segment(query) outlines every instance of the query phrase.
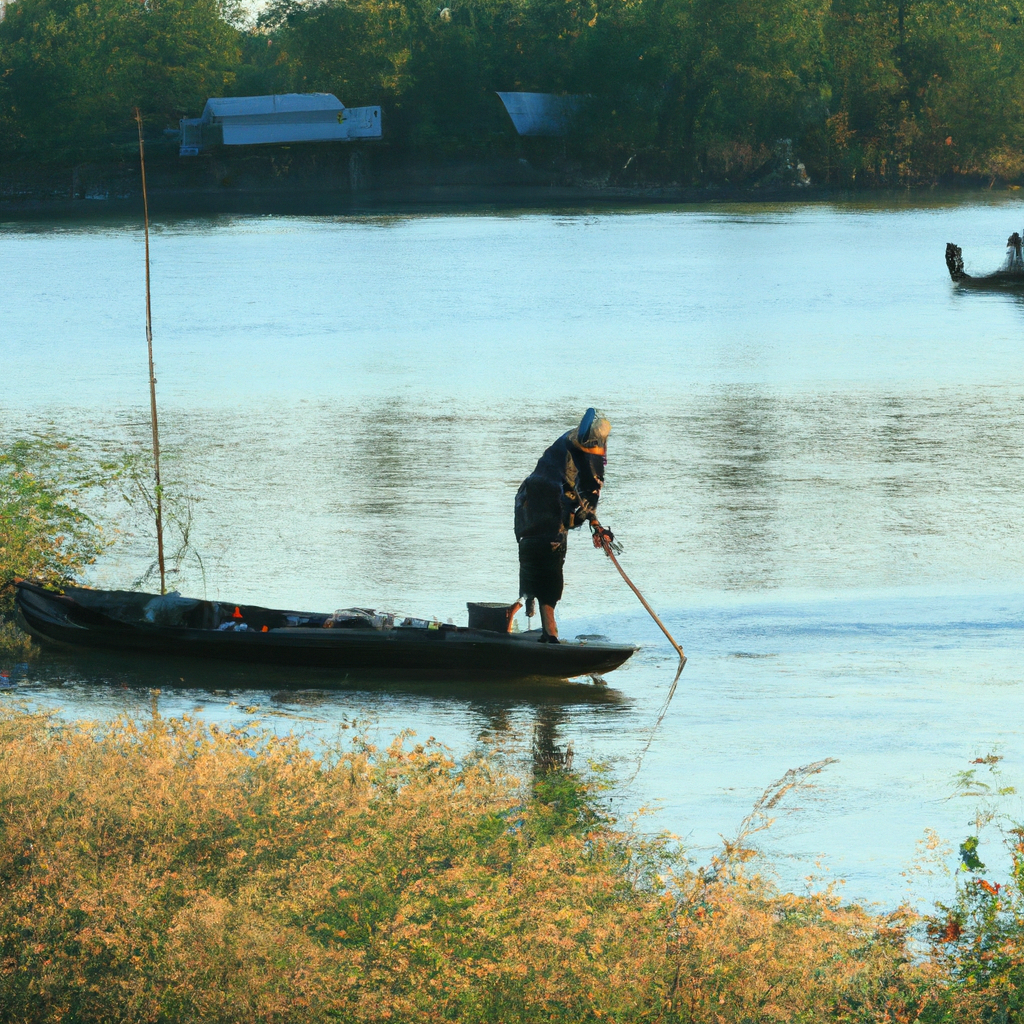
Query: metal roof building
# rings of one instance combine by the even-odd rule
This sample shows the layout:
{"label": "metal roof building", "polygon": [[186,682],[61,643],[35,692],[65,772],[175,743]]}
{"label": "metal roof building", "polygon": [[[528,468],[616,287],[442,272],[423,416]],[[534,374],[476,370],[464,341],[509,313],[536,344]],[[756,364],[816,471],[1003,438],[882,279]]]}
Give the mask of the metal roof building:
{"label": "metal roof building", "polygon": [[520,136],[562,136],[568,133],[574,115],[579,111],[586,97],[578,95],[559,95],[548,93],[516,92],[497,92]]}
{"label": "metal roof building", "polygon": [[309,93],[208,99],[201,117],[181,120],[181,156],[196,155],[203,150],[219,144],[230,146],[381,138],[381,110],[379,106],[355,108],[347,108],[331,93]]}

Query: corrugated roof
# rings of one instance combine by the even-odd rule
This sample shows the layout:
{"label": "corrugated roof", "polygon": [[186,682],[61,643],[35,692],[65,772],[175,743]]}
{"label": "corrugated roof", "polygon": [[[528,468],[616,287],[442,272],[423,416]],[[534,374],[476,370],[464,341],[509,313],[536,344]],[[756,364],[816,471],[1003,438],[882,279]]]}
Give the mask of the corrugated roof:
{"label": "corrugated roof", "polygon": [[239,97],[213,98],[208,99],[201,118],[208,123],[212,118],[265,115],[279,113],[295,113],[321,111],[342,111],[345,107],[333,94],[323,93],[292,94]]}
{"label": "corrugated roof", "polygon": [[548,93],[516,92],[497,92],[520,136],[559,136],[567,134],[574,114],[580,109],[585,97],[578,95],[559,95]]}

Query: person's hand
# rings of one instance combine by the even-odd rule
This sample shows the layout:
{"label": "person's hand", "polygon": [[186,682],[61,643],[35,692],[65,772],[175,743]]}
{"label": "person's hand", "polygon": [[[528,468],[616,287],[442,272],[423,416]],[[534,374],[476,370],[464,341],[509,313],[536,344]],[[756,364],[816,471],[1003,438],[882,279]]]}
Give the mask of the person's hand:
{"label": "person's hand", "polygon": [[591,521],[592,537],[595,548],[600,549],[607,547],[617,550],[621,550],[621,546],[615,542],[614,535],[612,531],[602,526],[596,521]]}

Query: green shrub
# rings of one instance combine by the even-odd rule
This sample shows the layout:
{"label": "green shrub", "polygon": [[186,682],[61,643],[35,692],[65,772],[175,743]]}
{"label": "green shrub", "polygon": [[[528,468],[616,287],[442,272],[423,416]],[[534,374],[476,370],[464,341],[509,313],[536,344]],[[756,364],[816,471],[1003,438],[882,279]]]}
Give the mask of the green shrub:
{"label": "green shrub", "polygon": [[10,621],[13,614],[14,580],[21,576],[57,586],[78,581],[84,568],[93,562],[107,544],[102,529],[76,504],[84,491],[100,485],[110,469],[77,455],[68,443],[45,438],[18,439],[0,445],[0,650],[14,651],[25,646],[24,636],[17,633]]}

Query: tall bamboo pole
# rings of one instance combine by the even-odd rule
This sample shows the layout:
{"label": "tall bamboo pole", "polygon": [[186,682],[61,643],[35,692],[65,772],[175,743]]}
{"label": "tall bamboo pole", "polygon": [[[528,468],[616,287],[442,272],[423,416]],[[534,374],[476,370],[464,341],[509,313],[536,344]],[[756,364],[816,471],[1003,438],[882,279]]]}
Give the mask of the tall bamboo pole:
{"label": "tall bamboo pole", "polygon": [[144,208],[145,257],[146,313],[146,334],[147,338],[151,410],[152,442],[154,461],[155,489],[155,511],[161,596],[166,593],[164,552],[162,526],[162,489],[160,475],[158,424],[156,396],[156,382],[153,355],[150,278],[148,199],[147,193],[142,120],[140,109],[136,106],[135,113],[138,130],[142,188]]}

